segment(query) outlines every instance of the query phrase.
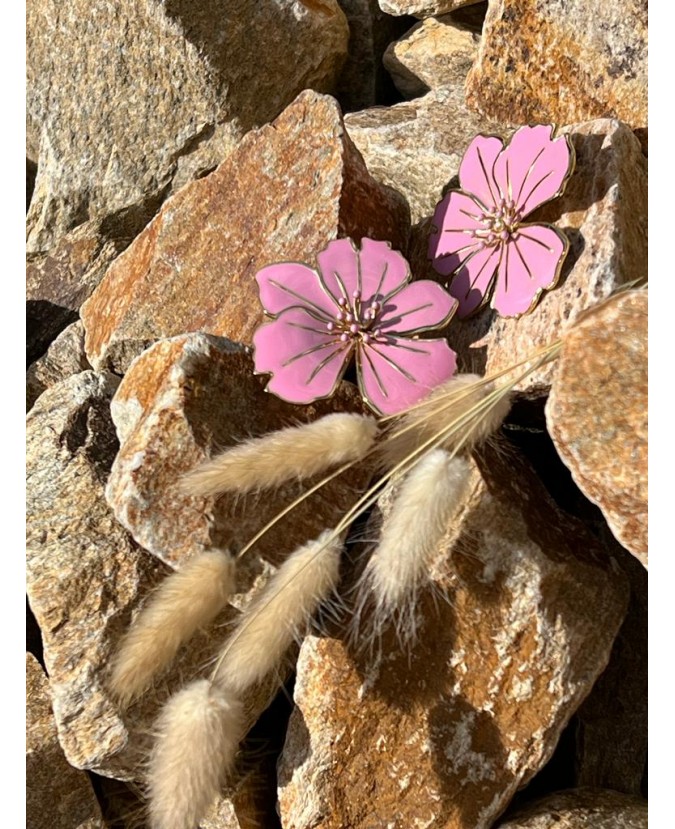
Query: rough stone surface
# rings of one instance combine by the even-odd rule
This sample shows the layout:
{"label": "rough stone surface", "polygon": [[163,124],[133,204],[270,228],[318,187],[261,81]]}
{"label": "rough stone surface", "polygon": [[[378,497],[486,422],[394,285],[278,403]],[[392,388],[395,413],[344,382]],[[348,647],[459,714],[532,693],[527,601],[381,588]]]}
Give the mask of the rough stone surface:
{"label": "rough stone surface", "polygon": [[443,14],[458,8],[480,2],[480,0],[378,0],[381,8],[390,15],[414,15],[418,17],[427,17],[433,15]]}
{"label": "rough stone surface", "polygon": [[[231,342],[201,334],[191,334],[157,342],[133,363],[113,400],[112,411],[121,447],[112,469],[106,493],[118,519],[142,546],[173,566],[211,545],[238,550],[269,520],[309,486],[295,482],[259,496],[235,497],[226,495],[217,500],[184,496],[178,490],[179,477],[216,451],[227,448],[243,438],[261,434],[334,411],[363,409],[355,387],[346,383],[332,399],[304,407],[292,406],[264,392],[265,378],[253,376],[252,359]],[[339,478],[296,509],[285,521],[283,533],[275,530],[263,538],[237,568],[242,593],[259,577],[266,574],[296,547],[333,525],[357,497],[356,486],[366,484],[363,470]]]}
{"label": "rough stone surface", "polygon": [[27,18],[28,90],[27,110],[29,143],[39,143],[38,178],[28,217],[30,251],[47,250],[60,236],[87,218],[98,218],[143,201],[150,195],[170,192],[221,162],[247,130],[272,120],[304,87],[330,91],[346,54],[348,37],[347,22],[336,0],[305,2],[298,0],[141,0],[121,0],[117,3],[43,0],[29,5]]}
{"label": "rough stone surface", "polygon": [[337,103],[329,97],[306,91],[272,124],[248,133],[228,159],[212,174],[189,185],[165,204],[157,217],[114,264],[82,309],[88,358],[96,368],[115,367],[123,372],[145,346],[160,338],[199,330],[247,343],[263,316],[254,275],[260,268],[275,261],[292,260],[313,263],[315,254],[333,239],[342,236],[388,239],[397,250],[405,247],[408,231],[408,212],[400,195],[379,185],[369,174],[361,157],[346,134]]}
{"label": "rough stone surface", "polygon": [[444,188],[457,173],[466,147],[477,132],[490,132],[509,133],[504,127],[479,116],[467,109],[461,85],[432,91],[424,97],[385,108],[378,107],[347,115],[345,122],[349,135],[362,154],[373,177],[384,184],[395,188],[405,196],[409,203],[413,223],[433,214],[434,208],[443,195]]}
{"label": "rough stone surface", "polygon": [[[576,151],[576,168],[563,195],[529,215],[528,221],[552,223],[569,237],[570,247],[557,287],[543,293],[533,312],[519,319],[501,319],[488,307],[466,320],[453,320],[448,331],[449,343],[458,352],[462,368],[480,373],[500,371],[522,360],[560,337],[582,312],[604,299],[621,286],[646,277],[647,245],[646,163],[637,139],[629,128],[616,121],[603,119],[580,125],[570,126],[561,131],[570,135]],[[409,256],[414,273],[431,277],[434,272],[429,264],[425,266],[429,227],[428,223],[417,228],[414,244]],[[515,388],[532,395],[546,394],[557,369],[555,363],[539,368]]]}
{"label": "rough stone surface", "polygon": [[68,326],[54,341],[45,354],[29,368],[26,378],[26,406],[27,412],[45,389],[64,379],[75,374],[91,368],[84,352],[84,329],[80,320]]}
{"label": "rough stone surface", "polygon": [[596,2],[592,0],[495,0],[490,3],[477,62],[467,81],[468,102],[485,114],[498,119],[512,118],[519,123],[570,123],[605,117],[617,117],[635,128],[645,128],[647,123],[647,0],[629,0],[621,4]]}
{"label": "rough stone surface", "polygon": [[570,469],[574,480],[587,497],[601,508],[616,539],[647,566],[647,521],[648,499],[647,479],[648,447],[647,409],[648,390],[647,293],[643,290],[614,297],[584,319],[566,335],[556,378],[546,407],[547,427],[562,459]]}
{"label": "rough stone surface", "polygon": [[92,787],[86,775],[68,765],[58,741],[49,692],[49,682],[38,662],[31,654],[26,654],[26,810],[27,826],[31,829],[104,829],[105,825]]}
{"label": "rough stone surface", "polygon": [[556,793],[548,796],[527,807],[504,822],[498,824],[497,829],[648,829],[648,814],[647,801],[615,792],[601,789],[581,788]]}
{"label": "rough stone surface", "polygon": [[477,54],[480,34],[472,28],[455,23],[450,14],[437,18],[429,18],[417,24],[401,39],[390,44],[383,56],[384,65],[391,75],[397,88],[406,98],[413,98],[439,87],[463,84]]}
{"label": "rough stone surface", "polygon": [[295,692],[295,706],[280,767],[280,806],[283,825],[293,829],[421,825],[433,829],[487,829],[502,812],[517,789],[527,783],[551,756],[562,730],[606,664],[626,608],[627,586],[617,566],[577,522],[563,514],[550,502],[531,471],[515,453],[503,458],[492,450],[485,454],[469,495],[438,548],[438,557],[432,569],[436,590],[420,596],[417,645],[409,652],[402,651],[393,631],[382,636],[380,661],[355,653],[343,638],[308,637],[301,648]]}

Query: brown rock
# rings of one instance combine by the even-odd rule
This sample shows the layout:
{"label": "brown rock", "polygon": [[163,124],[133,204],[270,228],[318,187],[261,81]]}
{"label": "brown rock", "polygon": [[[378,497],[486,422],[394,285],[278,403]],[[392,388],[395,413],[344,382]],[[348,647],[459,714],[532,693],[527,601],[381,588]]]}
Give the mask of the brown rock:
{"label": "brown rock", "polygon": [[336,0],[307,3],[300,0],[241,0],[229,4],[216,0],[121,0],[117,3],[72,1],[66,6],[58,0],[42,0],[29,6],[27,19],[28,89],[27,107],[29,142],[40,146],[37,183],[28,218],[29,251],[45,250],[53,246],[59,237],[87,217],[98,218],[139,203],[151,195],[166,194],[221,162],[247,130],[272,120],[304,88],[330,90],[347,51],[348,26]]}
{"label": "brown rock", "polygon": [[[582,312],[604,299],[621,286],[644,278],[647,249],[646,163],[637,140],[630,129],[617,121],[600,120],[567,127],[560,131],[570,135],[576,151],[576,168],[563,195],[529,215],[528,221],[552,223],[569,237],[570,246],[558,286],[543,293],[534,311],[518,319],[501,319],[488,307],[469,319],[451,321],[448,334],[451,346],[457,350],[464,368],[471,371],[497,372],[525,359],[561,336]],[[557,367],[555,362],[539,369],[517,385],[518,390],[535,395],[546,394]],[[418,229],[415,246],[409,256],[414,273],[432,275],[433,269],[423,264],[428,242],[428,226]]]}
{"label": "brown rock", "polygon": [[395,188],[405,196],[409,203],[413,223],[432,214],[437,203],[442,197],[444,188],[457,172],[466,146],[477,132],[508,132],[504,127],[477,116],[466,107],[461,85],[435,90],[424,97],[385,108],[379,107],[347,115],[345,122],[349,135],[363,156],[373,177],[384,184]]}
{"label": "brown rock", "polygon": [[[334,398],[304,407],[292,406],[264,392],[265,378],[253,376],[252,359],[230,341],[195,333],[157,342],[133,363],[114,397],[112,412],[122,446],[112,468],[106,495],[117,517],[142,546],[173,566],[211,545],[238,551],[266,522],[309,487],[296,481],[275,491],[238,499],[227,495],[217,500],[183,496],[177,489],[180,476],[218,450],[222,450],[251,435],[260,435],[295,422],[307,421],[332,411],[363,410],[355,387],[345,382]],[[275,531],[265,536],[239,566],[240,588],[247,591],[254,579],[266,574],[296,547],[333,525],[357,497],[356,488],[368,481],[363,471],[343,476],[298,507],[283,523],[283,532]]]}
{"label": "brown rock", "polygon": [[295,692],[295,706],[280,767],[280,806],[283,824],[287,829],[424,825],[431,829],[487,829],[518,790],[547,762],[565,725],[603,669],[626,608],[627,592],[623,576],[583,528],[552,505],[536,478],[516,454],[503,459],[492,450],[480,461],[485,480],[475,473],[473,489],[440,545],[434,572],[435,594],[427,590],[417,604],[420,625],[417,643],[410,653],[401,651],[393,630],[382,637],[380,661],[354,653],[344,638],[308,637],[301,648]]}
{"label": "brown rock", "polygon": [[381,8],[390,15],[413,15],[419,17],[425,17],[442,14],[464,6],[480,2],[480,0],[378,0]]}
{"label": "brown rock", "polygon": [[66,328],[54,341],[45,354],[30,367],[26,376],[26,407],[28,411],[45,389],[66,378],[90,368],[84,352],[84,329],[82,324],[79,320]]}
{"label": "brown rock", "polygon": [[306,91],[271,125],[248,134],[233,153],[214,173],[189,185],[165,204],[158,216],[115,263],[82,310],[88,356],[94,367],[113,366],[123,371],[145,346],[159,338],[200,330],[247,343],[263,316],[254,275],[263,266],[282,259],[309,262],[329,241],[340,236],[367,237],[390,240],[396,249],[405,246],[408,229],[407,211],[401,197],[371,179],[361,157],[345,133],[338,106],[332,98]]}
{"label": "brown rock", "polygon": [[605,117],[617,117],[636,129],[647,126],[647,4],[645,0],[629,0],[621,5],[583,0],[562,4],[557,0],[496,0],[490,3],[478,58],[466,84],[469,104],[488,116],[498,119],[510,118],[520,123],[570,123]]}
{"label": "brown rock", "polygon": [[599,789],[581,788],[556,793],[548,796],[526,807],[516,815],[498,825],[498,829],[647,829],[648,821],[647,801],[615,792]]}
{"label": "brown rock", "polygon": [[104,829],[105,825],[93,789],[86,775],[68,765],[58,741],[49,692],[49,682],[37,660],[30,654],[26,654],[26,810],[27,826],[31,829]]}
{"label": "brown rock", "polygon": [[588,315],[566,335],[557,373],[546,408],[548,430],[562,459],[570,469],[574,480],[587,497],[601,508],[616,539],[647,566],[647,459],[648,453],[647,430],[647,291],[634,291],[613,298]]}
{"label": "brown rock", "polygon": [[384,65],[391,75],[397,88],[406,98],[413,98],[440,87],[463,84],[477,54],[480,36],[474,29],[455,22],[450,14],[436,18],[429,18],[417,24],[401,39],[390,44],[383,56]]}

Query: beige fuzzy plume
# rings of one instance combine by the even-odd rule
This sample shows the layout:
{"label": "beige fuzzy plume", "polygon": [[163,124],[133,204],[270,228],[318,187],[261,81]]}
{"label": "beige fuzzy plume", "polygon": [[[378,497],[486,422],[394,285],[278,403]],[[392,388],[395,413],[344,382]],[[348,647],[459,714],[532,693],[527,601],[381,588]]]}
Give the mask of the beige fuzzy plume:
{"label": "beige fuzzy plume", "polygon": [[359,585],[357,620],[366,605],[374,605],[370,627],[372,634],[377,635],[392,618],[398,623],[399,633],[403,639],[414,638],[415,598],[420,587],[429,577],[429,569],[441,538],[446,531],[450,520],[461,505],[469,484],[471,467],[465,456],[453,456],[442,448],[427,453],[407,474],[395,496],[391,509],[383,523],[379,542],[365,569]]}
{"label": "beige fuzzy plume", "polygon": [[472,374],[457,375],[438,387],[420,403],[405,412],[395,420],[381,446],[381,456],[384,468],[391,468],[413,453],[426,442],[438,435],[444,427],[456,421],[462,423],[439,446],[452,451],[461,442],[461,451],[467,451],[484,441],[499,428],[511,406],[510,395],[506,393],[496,396],[492,402],[488,403],[487,397],[495,392],[495,384]]}
{"label": "beige fuzzy plume", "polygon": [[373,417],[349,413],[334,413],[323,417],[312,423],[295,427],[288,427],[259,438],[249,440],[206,462],[183,478],[181,488],[187,495],[212,496],[227,491],[245,492],[277,486],[293,478],[305,479],[333,466],[356,461],[365,455],[373,444],[377,433],[377,423]]}
{"label": "beige fuzzy plume", "polygon": [[205,680],[197,680],[172,697],[164,707],[156,723],[158,735],[151,758],[148,778],[150,823],[151,829],[194,829],[219,793],[225,777],[233,767],[239,742],[244,732],[244,716],[242,703],[232,693]]}
{"label": "beige fuzzy plume", "polygon": [[261,680],[277,667],[294,638],[301,633],[318,606],[335,588],[338,582],[341,541],[330,531],[326,531],[318,538],[297,549],[284,563],[246,610],[225,646],[214,673],[214,681],[241,693]]}
{"label": "beige fuzzy plume", "polygon": [[149,687],[155,675],[170,665],[179,649],[199,628],[209,624],[226,605],[235,588],[235,563],[230,554],[219,550],[212,550],[196,556],[178,571],[170,575],[161,583],[122,640],[113,663],[110,686],[116,697],[124,703],[129,702]]}

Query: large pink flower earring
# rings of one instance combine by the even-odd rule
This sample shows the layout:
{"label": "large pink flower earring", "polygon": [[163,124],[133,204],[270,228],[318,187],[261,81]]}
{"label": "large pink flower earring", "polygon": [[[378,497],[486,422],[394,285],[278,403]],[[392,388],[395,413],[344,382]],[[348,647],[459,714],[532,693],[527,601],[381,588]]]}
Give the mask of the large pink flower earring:
{"label": "large pink flower earring", "polygon": [[542,291],[554,287],[570,244],[562,232],[549,224],[528,224],[523,221],[534,209],[562,193],[574,167],[574,149],[566,135],[552,140],[553,127],[540,125],[518,129],[506,148],[499,137],[479,135],[471,142],[460,165],[459,176],[461,189],[449,191],[437,207],[433,219],[434,230],[430,236],[429,256],[436,271],[450,277],[449,292],[459,301],[458,316],[465,317],[481,308],[492,295],[492,307],[505,317],[521,316],[533,309]]}
{"label": "large pink flower earring", "polygon": [[412,281],[408,263],[389,243],[363,238],[360,251],[349,238],[332,241],[317,257],[317,271],[302,263],[285,262],[267,266],[256,274],[263,308],[274,320],[259,327],[253,338],[255,371],[272,375],[266,389],[288,402],[302,404],[331,396],[354,356],[359,386],[364,401],[378,414],[390,415],[416,403],[456,372],[456,356],[444,339],[423,339],[418,334],[447,325],[457,307],[457,301],[435,282],[428,280]]}

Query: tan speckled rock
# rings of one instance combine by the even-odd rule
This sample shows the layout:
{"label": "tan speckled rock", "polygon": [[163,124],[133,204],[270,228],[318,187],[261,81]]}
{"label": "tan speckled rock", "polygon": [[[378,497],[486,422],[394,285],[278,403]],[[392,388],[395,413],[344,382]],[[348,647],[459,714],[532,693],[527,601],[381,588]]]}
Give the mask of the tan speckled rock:
{"label": "tan speckled rock", "polygon": [[347,115],[345,122],[349,135],[362,154],[373,177],[384,184],[395,188],[405,196],[409,203],[413,223],[432,214],[437,203],[442,197],[444,188],[457,173],[466,147],[477,132],[497,132],[501,134],[510,134],[507,129],[468,110],[461,85],[434,90],[421,98],[388,107],[378,107]]}
{"label": "tan speckled rock", "polygon": [[616,539],[647,566],[647,520],[648,500],[647,477],[648,451],[647,409],[648,353],[647,330],[648,301],[646,290],[617,296],[586,317],[575,329],[566,335],[557,373],[546,408],[547,427],[562,459],[570,469],[574,480],[587,497],[601,508]]}
{"label": "tan speckled rock", "polygon": [[413,98],[439,87],[459,84],[463,85],[477,53],[480,36],[474,29],[455,23],[449,14],[438,18],[429,18],[417,24],[401,39],[390,44],[383,56],[383,62],[398,89],[405,97]]}
{"label": "tan speckled rock", "polygon": [[410,653],[402,652],[393,631],[383,636],[381,662],[357,653],[342,638],[306,638],[299,658],[294,710],[280,767],[280,807],[284,829],[369,829],[376,826],[422,826],[432,829],[488,829],[520,787],[529,781],[551,756],[561,732],[605,666],[628,601],[625,581],[619,570],[583,527],[552,506],[534,475],[516,454],[503,458],[491,451],[481,464],[485,481],[475,472],[472,490],[439,546],[434,575],[436,594],[425,593],[417,603],[420,624],[417,644]]}
{"label": "tan speckled rock", "polygon": [[572,0],[563,4],[558,0],[491,0],[485,23],[478,59],[467,81],[468,103],[488,116],[498,119],[510,118],[520,123],[569,123],[605,117],[615,117],[626,122],[634,129],[647,126],[647,0],[627,0],[623,3],[598,3],[593,0]]}
{"label": "tan speckled rock", "polygon": [[247,134],[229,158],[212,174],[188,185],[164,205],[158,216],[113,265],[98,288],[82,308],[87,354],[93,366],[126,369],[133,358],[156,339],[199,330],[247,343],[263,316],[254,275],[260,268],[275,261],[290,260],[313,263],[316,253],[337,236],[367,237],[390,240],[394,248],[402,249],[408,237],[408,214],[403,198],[375,182],[346,134],[337,103],[330,97],[306,91],[272,124]]}
{"label": "tan speckled rock", "polygon": [[[576,151],[576,167],[563,196],[534,211],[527,220],[553,223],[569,237],[570,246],[558,286],[543,293],[534,311],[518,319],[501,319],[488,307],[469,319],[452,321],[448,333],[450,345],[459,352],[461,364],[470,371],[497,372],[522,360],[557,339],[581,313],[607,297],[620,286],[644,278],[647,255],[647,186],[646,163],[635,135],[626,125],[612,120],[599,120],[563,128],[562,132],[570,134]],[[516,387],[520,390],[532,394],[546,394],[556,370],[556,364],[549,364],[536,371]],[[420,243],[410,255],[411,266],[418,275],[434,273],[430,266],[423,266],[429,235],[422,227],[417,233]]]}
{"label": "tan speckled rock", "polygon": [[646,800],[603,789],[580,788],[559,792],[548,796],[524,808],[515,815],[499,825],[495,829],[648,829],[648,809]]}
{"label": "tan speckled rock", "polygon": [[43,391],[50,386],[74,374],[81,372],[90,368],[84,352],[84,328],[80,320],[67,327],[54,341],[50,346],[45,355],[30,366],[26,376],[26,402],[28,411]]}
{"label": "tan speckled rock", "polygon": [[436,15],[443,14],[458,8],[480,2],[480,0],[378,0],[382,9],[389,14],[394,15],[413,15],[419,17],[427,17],[431,15]]}
{"label": "tan speckled rock", "polygon": [[224,3],[219,0],[119,0],[115,3],[77,0],[40,0],[29,5],[27,18],[28,92],[27,110],[29,142],[40,146],[36,187],[28,217],[29,251],[49,249],[61,235],[87,218],[97,218],[144,201],[150,195],[166,194],[221,162],[247,130],[272,120],[305,87],[330,91],[347,51],[348,27],[337,0],[310,2],[299,0],[240,0]]}
{"label": "tan speckled rock", "polygon": [[[260,435],[295,422],[303,422],[334,411],[363,409],[355,386],[345,383],[332,399],[301,407],[288,404],[264,392],[265,378],[253,376],[252,359],[230,341],[201,334],[191,334],[157,342],[132,364],[116,394],[111,408],[121,444],[105,493],[117,517],[141,545],[172,566],[213,545],[238,551],[263,525],[309,486],[295,482],[257,496],[241,497],[223,496],[219,500],[182,496],[177,487],[180,476],[214,453],[250,436]],[[252,579],[269,570],[295,548],[334,524],[357,497],[356,487],[366,483],[363,472],[349,472],[303,503],[283,522],[283,532],[274,531],[266,535],[238,567],[241,589],[247,589]]]}
{"label": "tan speckled rock", "polygon": [[104,829],[105,825],[94,792],[86,774],[69,766],[58,741],[49,692],[49,682],[40,665],[31,654],[26,654],[26,814],[27,826],[31,829]]}

